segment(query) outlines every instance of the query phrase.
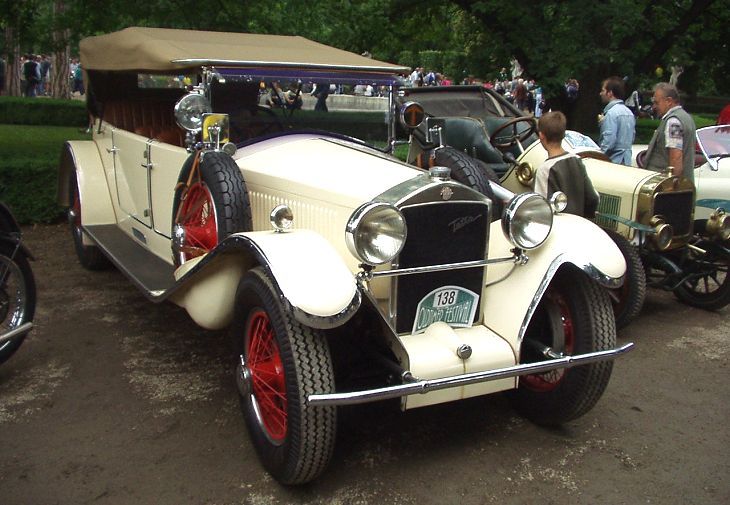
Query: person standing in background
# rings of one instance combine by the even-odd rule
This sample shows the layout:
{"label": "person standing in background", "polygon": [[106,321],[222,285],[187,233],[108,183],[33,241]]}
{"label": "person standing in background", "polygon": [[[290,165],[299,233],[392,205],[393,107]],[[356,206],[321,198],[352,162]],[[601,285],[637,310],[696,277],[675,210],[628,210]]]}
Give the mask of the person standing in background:
{"label": "person standing in background", "polygon": [[693,118],[681,107],[679,94],[676,87],[666,82],[661,82],[655,86],[652,100],[655,113],[661,119],[647,150],[646,159],[644,168],[661,172],[666,171],[668,167],[672,167],[672,175],[677,176],[682,176],[694,182],[695,136],[696,127]]}
{"label": "person standing in background", "polygon": [[602,151],[610,158],[611,162],[631,166],[632,149],[635,133],[635,116],[624,103],[625,93],[623,80],[619,77],[614,76],[604,80],[601,87],[600,96],[602,101],[605,105],[602,115],[599,121],[600,131],[599,145]]}

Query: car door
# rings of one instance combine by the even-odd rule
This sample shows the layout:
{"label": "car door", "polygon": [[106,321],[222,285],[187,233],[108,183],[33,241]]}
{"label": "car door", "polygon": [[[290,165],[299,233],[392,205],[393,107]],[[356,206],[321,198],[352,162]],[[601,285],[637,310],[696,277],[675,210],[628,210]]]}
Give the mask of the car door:
{"label": "car door", "polygon": [[119,205],[123,212],[146,226],[151,228],[151,212],[149,186],[149,146],[147,138],[121,129],[115,128],[112,133],[114,156],[114,167]]}

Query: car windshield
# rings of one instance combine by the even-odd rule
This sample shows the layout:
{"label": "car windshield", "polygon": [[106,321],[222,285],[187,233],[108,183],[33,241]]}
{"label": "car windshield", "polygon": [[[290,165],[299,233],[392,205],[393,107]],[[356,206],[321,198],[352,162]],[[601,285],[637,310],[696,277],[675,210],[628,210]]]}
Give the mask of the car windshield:
{"label": "car windshield", "polygon": [[230,117],[232,140],[240,144],[255,140],[261,137],[287,131],[325,131],[356,138],[383,149],[388,145],[389,133],[389,92],[399,84],[396,79],[368,79],[368,75],[288,75],[282,71],[270,76],[263,73],[242,74],[237,70],[224,70],[218,70],[210,86],[210,99],[213,112],[227,113]]}
{"label": "car windshield", "polygon": [[730,154],[730,126],[726,125],[720,125],[716,126],[711,126],[697,130],[697,138],[701,148],[707,157],[715,157]]}

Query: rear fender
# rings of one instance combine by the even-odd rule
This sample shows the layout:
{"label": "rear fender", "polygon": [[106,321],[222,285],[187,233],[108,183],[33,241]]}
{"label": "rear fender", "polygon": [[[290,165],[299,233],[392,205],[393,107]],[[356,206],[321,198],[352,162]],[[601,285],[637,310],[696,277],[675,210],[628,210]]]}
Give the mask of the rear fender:
{"label": "rear fender", "polygon": [[[284,233],[268,232],[245,232],[233,234],[227,238],[213,251],[199,261],[187,262],[174,273],[180,284],[171,300],[184,307],[197,322],[206,328],[222,327],[231,320],[235,306],[235,291],[240,277],[248,269],[261,265],[268,270],[285,306],[299,322],[307,326],[324,329],[337,327],[348,321],[360,307],[361,295],[354,276],[335,249],[320,234],[307,230],[296,230]],[[227,262],[230,266],[223,269],[208,266],[217,263],[215,258],[221,254],[244,257],[238,261]],[[217,311],[216,322],[205,324],[201,322],[210,318],[213,307]]]}
{"label": "rear fender", "polygon": [[[79,190],[82,225],[86,226],[90,225],[113,224],[117,222],[105,173],[102,160],[96,144],[92,141],[68,141],[63,145],[60,162],[58,192],[58,201],[61,206],[68,207],[72,204],[70,200],[70,177],[75,172]],[[89,245],[93,244],[84,234],[84,244]]]}
{"label": "rear fender", "polygon": [[[487,270],[487,286],[484,293],[484,324],[511,342],[514,348],[518,349],[531,318],[550,282],[561,268],[574,267],[581,270],[589,277],[605,287],[614,288],[622,284],[627,265],[619,249],[606,233],[590,221],[570,214],[554,215],[553,227],[549,238],[537,249],[525,252],[529,260],[525,264],[497,263],[489,266]],[[492,224],[489,252],[490,258],[508,257],[512,246],[503,235],[500,221]]]}

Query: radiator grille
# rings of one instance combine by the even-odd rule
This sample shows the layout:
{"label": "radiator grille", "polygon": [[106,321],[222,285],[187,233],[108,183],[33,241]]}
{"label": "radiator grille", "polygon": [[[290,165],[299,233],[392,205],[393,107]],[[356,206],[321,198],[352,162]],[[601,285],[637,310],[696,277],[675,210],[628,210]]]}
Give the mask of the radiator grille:
{"label": "radiator grille", "polygon": [[[617,196],[604,193],[600,193],[600,201],[598,211],[605,214],[620,215],[621,198]],[[617,228],[617,223],[615,220],[599,216],[595,217],[595,223],[602,228],[616,231]]]}
{"label": "radiator grille", "polygon": [[[489,206],[482,202],[441,202],[431,204],[402,208],[408,228],[407,241],[398,259],[399,267],[404,268],[479,260],[485,259],[489,227]],[[398,333],[408,332],[412,329],[418,303],[430,292],[442,286],[453,285],[463,287],[481,295],[484,278],[484,268],[474,268],[401,276],[394,281],[397,285],[397,315],[396,328]],[[475,318],[481,312],[477,309]]]}
{"label": "radiator grille", "polygon": [[694,201],[694,194],[690,191],[672,192],[660,193],[655,196],[654,205],[654,215],[662,215],[665,219],[666,223],[671,224],[674,230],[674,236],[683,236],[689,234],[692,229],[692,212]]}

